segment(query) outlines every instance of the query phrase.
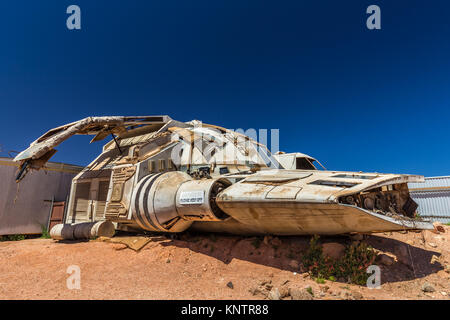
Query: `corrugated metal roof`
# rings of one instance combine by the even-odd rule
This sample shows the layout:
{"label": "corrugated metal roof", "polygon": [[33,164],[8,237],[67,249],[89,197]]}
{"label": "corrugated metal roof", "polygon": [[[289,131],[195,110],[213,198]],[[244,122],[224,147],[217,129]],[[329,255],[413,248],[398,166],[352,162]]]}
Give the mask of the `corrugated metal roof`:
{"label": "corrugated metal roof", "polygon": [[[43,169],[46,171],[55,171],[62,172],[77,173],[81,171],[84,167],[76,165],[69,164],[58,162],[47,162],[44,167]],[[0,157],[0,165],[11,166],[19,167],[19,163],[14,161],[12,158],[2,157]]]}
{"label": "corrugated metal roof", "polygon": [[409,183],[408,186],[410,190],[413,189],[435,188],[439,188],[446,187],[450,188],[450,176],[442,176],[438,177],[426,177],[424,183]]}

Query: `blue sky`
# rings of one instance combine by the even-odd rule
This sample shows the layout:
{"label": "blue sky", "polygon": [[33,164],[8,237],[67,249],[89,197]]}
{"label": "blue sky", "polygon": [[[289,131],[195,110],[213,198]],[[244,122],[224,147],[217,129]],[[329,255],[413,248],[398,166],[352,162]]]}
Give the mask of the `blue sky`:
{"label": "blue sky", "polygon": [[[450,3],[443,1],[247,1],[243,0],[185,1],[166,0],[156,1],[26,1],[0,3],[0,104],[2,112],[0,131],[1,156],[7,156],[9,150],[22,150],[48,129],[92,115],[146,115],[167,114],[175,119],[185,121],[196,119],[230,128],[276,128],[280,130],[280,148],[287,152],[299,151],[317,157],[328,169],[408,173],[430,176],[450,175],[450,25],[448,18]],[[76,136],[61,145],[52,160],[85,165],[101,150],[102,142],[89,145],[90,137]],[[66,29],[66,7],[75,3],[81,7],[81,31]],[[381,7],[381,30],[368,30],[366,9],[371,3]]]}

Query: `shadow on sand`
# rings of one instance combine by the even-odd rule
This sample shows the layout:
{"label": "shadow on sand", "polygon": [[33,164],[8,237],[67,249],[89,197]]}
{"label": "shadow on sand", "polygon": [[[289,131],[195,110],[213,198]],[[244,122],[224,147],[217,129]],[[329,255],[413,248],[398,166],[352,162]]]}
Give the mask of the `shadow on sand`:
{"label": "shadow on sand", "polygon": [[[170,236],[168,241],[160,242],[164,246],[173,246],[181,248],[188,248],[194,252],[210,256],[226,264],[237,259],[278,269],[293,272],[306,272],[301,267],[301,260],[309,245],[310,237],[300,236],[277,237],[275,241],[264,241],[264,237],[246,237],[227,235],[186,233],[179,235]],[[376,262],[374,263],[380,266],[382,274],[381,279],[382,283],[405,281],[424,277],[443,269],[442,265],[438,262],[431,263],[433,255],[439,257],[440,253],[413,246],[401,241],[387,237],[371,235],[366,237],[364,241],[374,248],[385,253],[396,255],[399,260],[389,266],[382,265]],[[353,240],[346,236],[320,237],[321,243],[337,242],[348,246]],[[296,264],[293,259],[300,263],[300,269]]]}

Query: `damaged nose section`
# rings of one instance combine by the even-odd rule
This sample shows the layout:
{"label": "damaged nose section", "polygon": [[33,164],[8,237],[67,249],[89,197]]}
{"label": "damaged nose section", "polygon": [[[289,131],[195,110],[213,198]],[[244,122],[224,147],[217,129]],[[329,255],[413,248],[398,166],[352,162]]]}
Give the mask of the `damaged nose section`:
{"label": "damaged nose section", "polygon": [[394,184],[371,189],[354,194],[340,197],[337,202],[352,205],[372,211],[389,215],[399,215],[407,217],[414,218],[418,207],[417,203],[410,197],[408,188],[406,183]]}
{"label": "damaged nose section", "polygon": [[282,235],[317,234],[326,235],[356,233],[369,233],[424,229],[433,229],[432,223],[422,220],[416,215],[417,204],[410,198],[407,182],[420,182],[424,177],[414,176],[386,174],[366,174],[342,172],[331,172],[305,171],[297,170],[295,171],[273,171],[268,174],[259,173],[231,186],[218,195],[217,200],[218,204],[221,209],[246,227],[246,232],[263,230],[267,233]]}
{"label": "damaged nose section", "polygon": [[342,196],[337,199],[339,203],[343,205],[355,207],[373,216],[403,227],[406,229],[434,229],[432,223],[426,221],[422,221],[416,212],[418,205],[410,196],[407,183],[400,183],[396,184],[391,184],[369,189],[353,194]]}

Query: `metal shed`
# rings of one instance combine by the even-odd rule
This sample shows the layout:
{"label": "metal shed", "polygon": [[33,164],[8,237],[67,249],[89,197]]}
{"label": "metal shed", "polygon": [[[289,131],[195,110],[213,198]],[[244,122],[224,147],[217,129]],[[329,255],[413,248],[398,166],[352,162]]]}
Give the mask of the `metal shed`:
{"label": "metal shed", "polygon": [[408,184],[411,196],[419,205],[418,211],[421,216],[422,217],[445,223],[450,223],[450,176],[440,176],[438,177],[426,177],[424,183],[410,183]]}
{"label": "metal shed", "polygon": [[72,178],[84,168],[82,167],[68,164],[52,162],[47,163],[45,167],[38,171],[31,172],[19,183],[15,182],[18,166],[11,158],[0,157],[0,235],[21,234],[38,234],[42,232],[42,227],[48,227],[51,212],[53,205],[56,201],[65,201],[70,190]]}

